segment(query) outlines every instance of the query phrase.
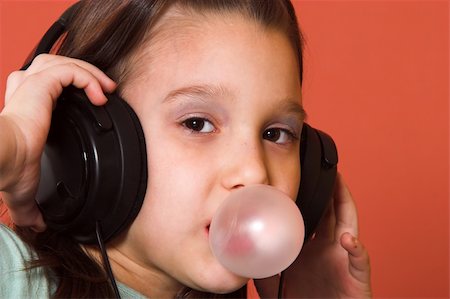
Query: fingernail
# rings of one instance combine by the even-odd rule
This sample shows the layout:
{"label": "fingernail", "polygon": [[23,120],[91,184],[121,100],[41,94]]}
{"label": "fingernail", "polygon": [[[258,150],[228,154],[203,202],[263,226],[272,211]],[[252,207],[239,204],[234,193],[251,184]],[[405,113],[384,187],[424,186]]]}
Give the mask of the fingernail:
{"label": "fingernail", "polygon": [[359,241],[356,237],[352,237],[352,240],[353,246],[356,250],[357,249],[359,245]]}

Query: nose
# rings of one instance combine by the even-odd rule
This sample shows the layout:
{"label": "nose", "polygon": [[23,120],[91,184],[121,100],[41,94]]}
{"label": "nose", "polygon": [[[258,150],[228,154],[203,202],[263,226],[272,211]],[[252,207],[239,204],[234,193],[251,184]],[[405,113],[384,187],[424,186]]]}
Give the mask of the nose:
{"label": "nose", "polygon": [[269,184],[270,180],[267,161],[262,142],[260,141],[248,142],[248,141],[240,144],[227,151],[226,155],[228,159],[224,159],[222,178],[222,185],[229,190],[254,184]]}

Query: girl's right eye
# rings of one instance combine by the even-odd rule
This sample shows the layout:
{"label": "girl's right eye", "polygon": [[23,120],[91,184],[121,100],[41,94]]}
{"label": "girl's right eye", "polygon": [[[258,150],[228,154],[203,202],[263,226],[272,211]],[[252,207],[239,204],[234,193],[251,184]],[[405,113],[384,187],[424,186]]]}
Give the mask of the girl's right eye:
{"label": "girl's right eye", "polygon": [[204,118],[197,117],[193,117],[188,119],[187,119],[182,122],[182,125],[193,132],[198,133],[211,133],[215,131],[215,127],[214,126],[211,122]]}

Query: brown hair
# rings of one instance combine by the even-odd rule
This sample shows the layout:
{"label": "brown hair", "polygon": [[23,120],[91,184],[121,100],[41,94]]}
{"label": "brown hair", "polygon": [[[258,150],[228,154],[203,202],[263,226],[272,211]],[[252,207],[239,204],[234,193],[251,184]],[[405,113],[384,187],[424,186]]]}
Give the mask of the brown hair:
{"label": "brown hair", "polygon": [[[113,0],[84,0],[70,22],[58,53],[59,54],[84,60],[100,68],[121,86],[128,79],[130,72],[130,60],[142,44],[147,41],[148,33],[169,8],[176,5],[187,11],[202,14],[236,13],[256,22],[265,28],[278,30],[286,34],[297,54],[300,79],[302,78],[302,41],[293,7],[289,0]],[[42,233],[33,233],[28,230],[17,228],[18,233],[36,250],[39,258],[31,263],[31,266],[45,266],[48,270],[49,278],[54,279],[58,286],[54,297],[74,297],[78,298],[89,297],[114,297],[114,293],[103,269],[83,248],[68,236],[49,230]],[[191,290],[181,290],[179,297],[204,297],[229,298],[246,297],[245,286],[232,294],[218,295],[202,293]]]}

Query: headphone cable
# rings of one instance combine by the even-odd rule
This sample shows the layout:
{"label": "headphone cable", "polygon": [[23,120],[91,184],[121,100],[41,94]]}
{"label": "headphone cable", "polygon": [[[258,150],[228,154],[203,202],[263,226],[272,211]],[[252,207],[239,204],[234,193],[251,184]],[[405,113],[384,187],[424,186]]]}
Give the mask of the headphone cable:
{"label": "headphone cable", "polygon": [[284,284],[284,271],[282,271],[279,278],[278,292],[277,297],[278,299],[282,299]]}
{"label": "headphone cable", "polygon": [[113,274],[112,269],[110,265],[107,253],[104,245],[101,227],[100,221],[96,221],[96,235],[98,244],[102,255],[104,268],[110,281],[112,287],[116,296],[116,298],[120,299],[121,298],[117,285],[116,281]]}

